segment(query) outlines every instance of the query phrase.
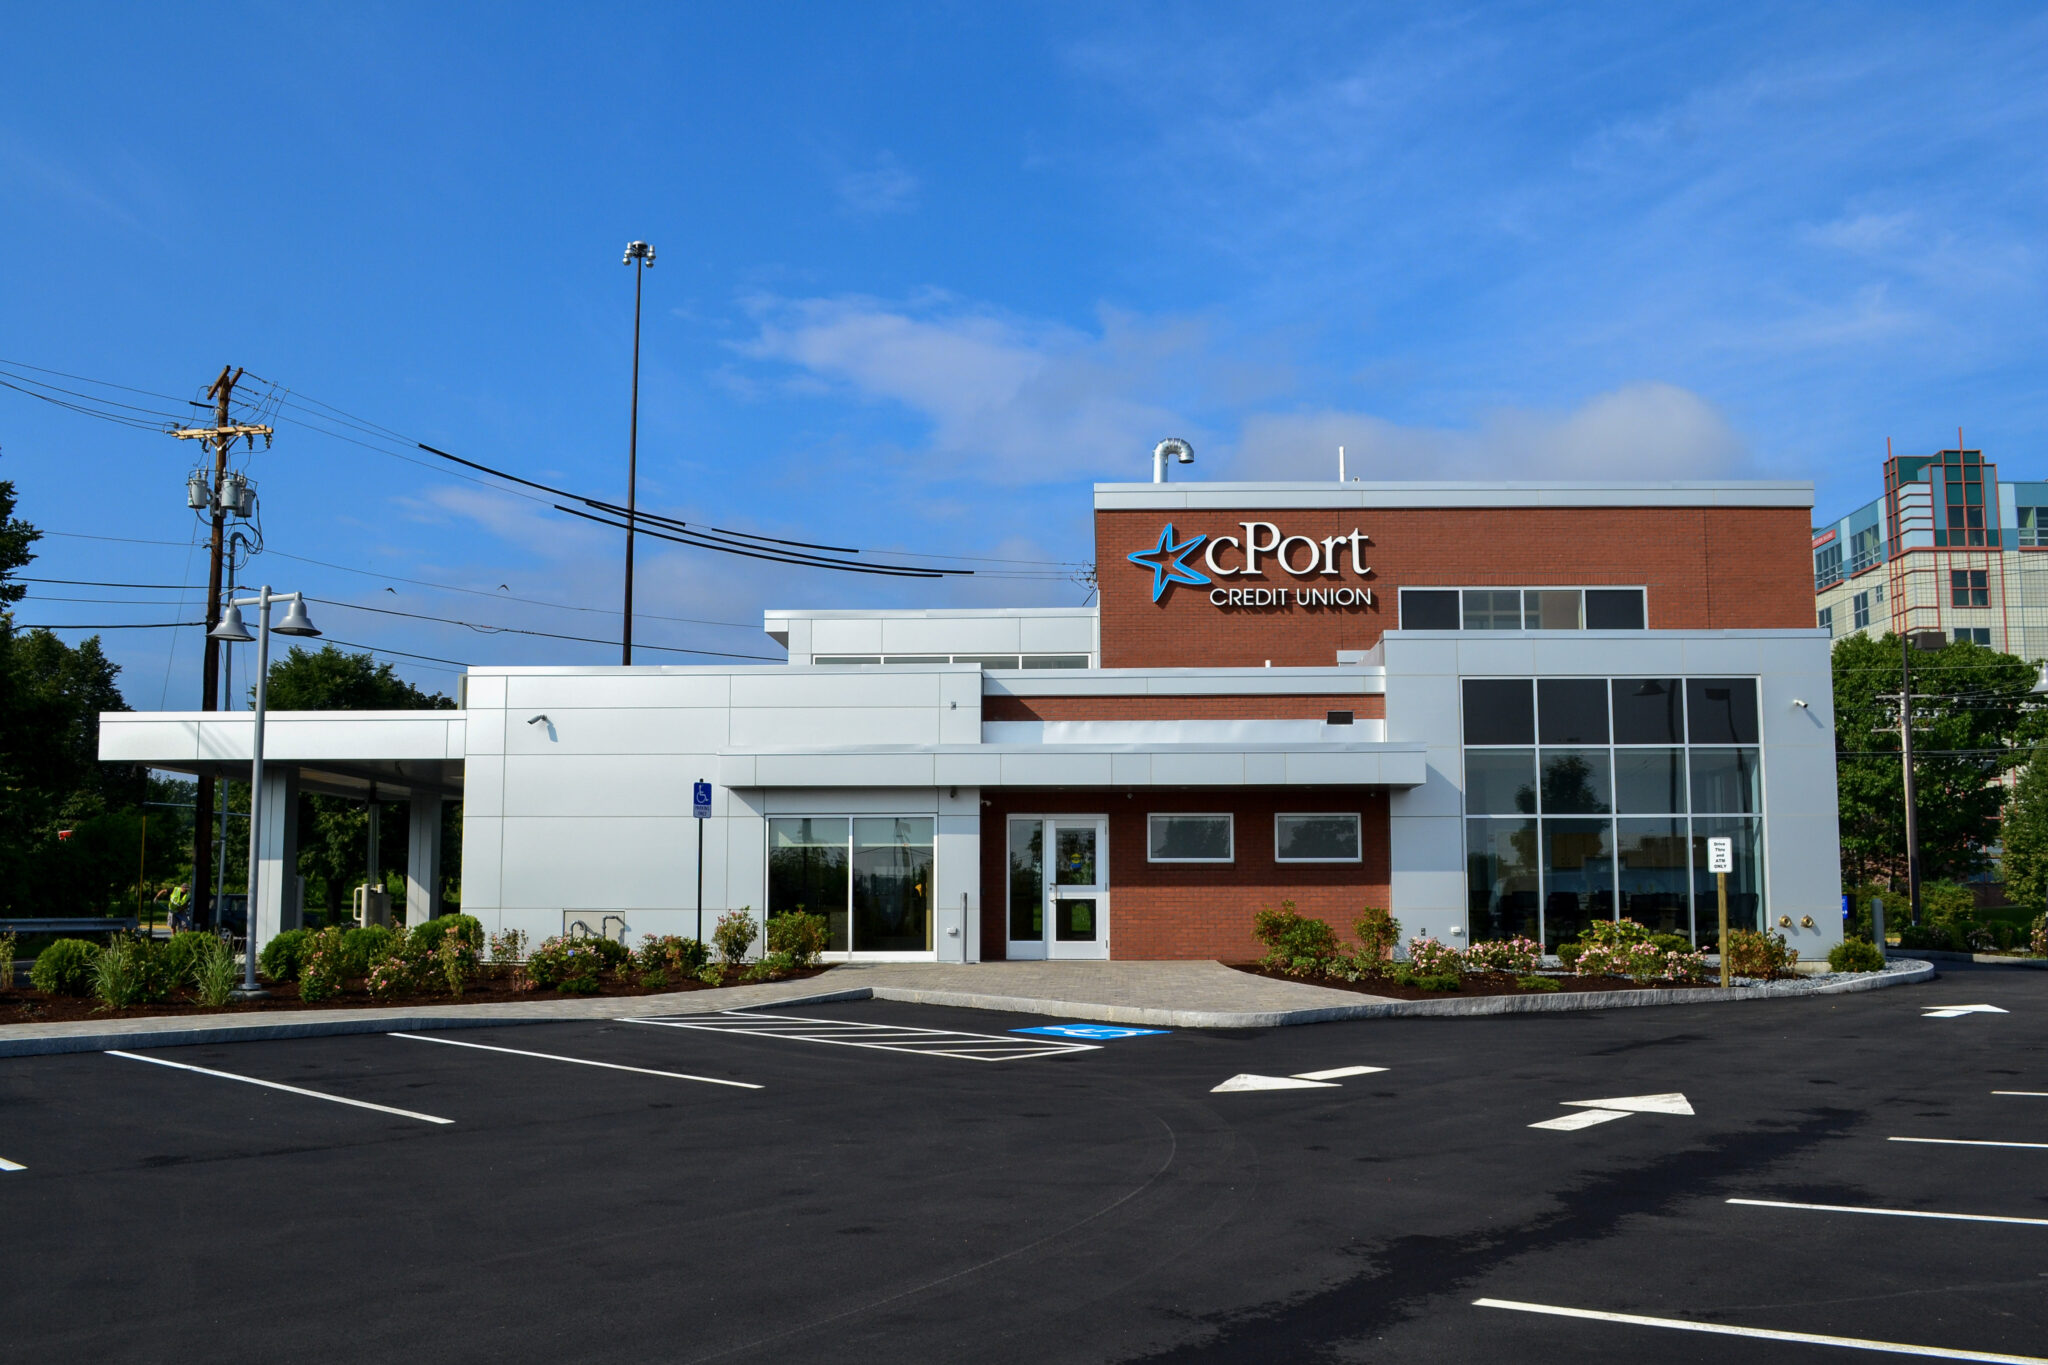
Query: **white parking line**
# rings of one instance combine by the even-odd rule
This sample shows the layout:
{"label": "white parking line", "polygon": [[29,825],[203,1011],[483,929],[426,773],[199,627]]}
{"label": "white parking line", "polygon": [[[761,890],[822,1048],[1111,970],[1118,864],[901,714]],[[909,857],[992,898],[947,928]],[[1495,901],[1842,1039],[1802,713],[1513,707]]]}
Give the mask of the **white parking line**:
{"label": "white parking line", "polygon": [[1292,1073],[1296,1079],[1323,1081],[1384,1072],[1387,1068],[1374,1066],[1356,1065],[1303,1073]]}
{"label": "white parking line", "polygon": [[719,1015],[630,1018],[621,1022],[721,1033],[774,1038],[998,1063],[1101,1049],[1098,1044],[870,1023],[729,1011]]}
{"label": "white parking line", "polygon": [[1887,1141],[1909,1143],[2011,1148],[2043,1149],[2048,1151],[2048,1143],[1952,1139],[1940,1138],[1892,1136]]}
{"label": "white parking line", "polygon": [[28,1168],[22,1165],[0,1157],[0,1171],[9,1172],[23,1171]]}
{"label": "white parking line", "polygon": [[756,1084],[566,1056],[394,1031],[386,1036],[391,1037],[557,1061],[675,1079],[757,1090],[764,1087]]}
{"label": "white parking line", "polygon": [[2005,1365],[2048,1365],[2048,1358],[2003,1353],[1983,1352],[1894,1342],[1739,1326],[1483,1298],[1474,1301],[1475,1306],[1554,1316],[1738,1337],[1830,1346],[1876,1352]]}
{"label": "white parking line", "polygon": [[1995,1090],[1991,1094],[1997,1095],[2010,1096],[2039,1097],[2048,1098],[2048,1091]]}
{"label": "white parking line", "polygon": [[1889,1208],[1789,1202],[1783,1201],[1731,1198],[1725,1201],[1731,1205],[1813,1211],[1991,1223],[2048,1226],[2048,1218],[2040,1218],[1894,1209]]}
{"label": "white parking line", "polygon": [[389,1106],[334,1095],[281,1083],[118,1050],[108,1050],[106,1055],[202,1074],[346,1105],[443,1125],[453,1124],[454,1120]]}

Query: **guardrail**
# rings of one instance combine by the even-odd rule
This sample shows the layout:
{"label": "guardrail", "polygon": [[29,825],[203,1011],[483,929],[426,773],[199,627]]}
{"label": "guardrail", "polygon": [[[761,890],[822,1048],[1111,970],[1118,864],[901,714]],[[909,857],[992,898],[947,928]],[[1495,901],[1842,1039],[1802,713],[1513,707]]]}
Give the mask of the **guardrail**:
{"label": "guardrail", "polygon": [[139,922],[136,917],[72,917],[68,918],[0,918],[0,933],[91,932],[136,932]]}

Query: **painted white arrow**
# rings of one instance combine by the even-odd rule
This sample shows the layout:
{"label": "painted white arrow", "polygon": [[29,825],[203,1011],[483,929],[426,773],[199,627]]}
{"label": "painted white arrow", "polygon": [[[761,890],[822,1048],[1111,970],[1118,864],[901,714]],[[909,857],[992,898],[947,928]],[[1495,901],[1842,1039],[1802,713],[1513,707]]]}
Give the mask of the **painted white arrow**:
{"label": "painted white arrow", "polygon": [[1211,1093],[1227,1093],[1270,1090],[1285,1090],[1315,1088],[1339,1088],[1334,1082],[1288,1077],[1279,1077],[1251,1074],[1239,1074],[1214,1087]]}
{"label": "painted white arrow", "polygon": [[1949,1006],[1924,1006],[1923,1018],[1953,1018],[1975,1013],[2010,1013],[2006,1010],[1989,1004],[1972,1004]]}
{"label": "painted white arrow", "polygon": [[1695,1113],[1686,1097],[1678,1091],[1658,1094],[1563,1102],[1565,1106],[1581,1111],[1528,1125],[1533,1128],[1561,1131],[1573,1131],[1623,1118],[1635,1113],[1653,1113],[1690,1116]]}

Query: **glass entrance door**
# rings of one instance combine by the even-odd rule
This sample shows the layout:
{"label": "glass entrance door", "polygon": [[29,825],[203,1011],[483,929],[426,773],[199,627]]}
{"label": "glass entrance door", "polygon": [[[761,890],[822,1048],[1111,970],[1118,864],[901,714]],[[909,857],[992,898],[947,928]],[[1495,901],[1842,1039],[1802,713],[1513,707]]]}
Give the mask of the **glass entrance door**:
{"label": "glass entrance door", "polygon": [[1102,959],[1108,957],[1108,913],[1107,822],[1102,816],[1075,817],[1013,817],[1008,824],[1008,956],[1013,959]]}

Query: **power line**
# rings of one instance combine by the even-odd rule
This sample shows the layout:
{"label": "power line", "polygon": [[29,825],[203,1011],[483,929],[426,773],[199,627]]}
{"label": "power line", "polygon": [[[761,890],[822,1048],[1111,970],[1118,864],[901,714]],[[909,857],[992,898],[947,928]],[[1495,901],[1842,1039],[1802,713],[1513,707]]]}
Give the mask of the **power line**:
{"label": "power line", "polygon": [[88,630],[181,628],[206,625],[204,621],[151,623],[85,624],[62,624],[16,623],[14,628],[18,630]]}
{"label": "power line", "polygon": [[799,557],[738,548],[706,540],[693,539],[640,527],[629,528],[626,523],[613,521],[554,503],[555,510],[619,530],[631,530],[637,534],[697,547],[714,549],[741,556],[803,566],[830,567],[845,571],[872,575],[931,579],[953,574],[972,573],[965,570],[923,569],[910,566],[873,565],[853,565],[809,556]]}
{"label": "power line", "polygon": [[[496,626],[425,615],[308,596],[309,601],[340,608],[461,626],[486,634],[511,634],[618,647],[619,642],[588,637],[581,637],[509,627]],[[717,651],[648,645],[642,647],[664,652],[715,657],[753,659],[779,663],[784,661],[775,657],[729,651]]]}

